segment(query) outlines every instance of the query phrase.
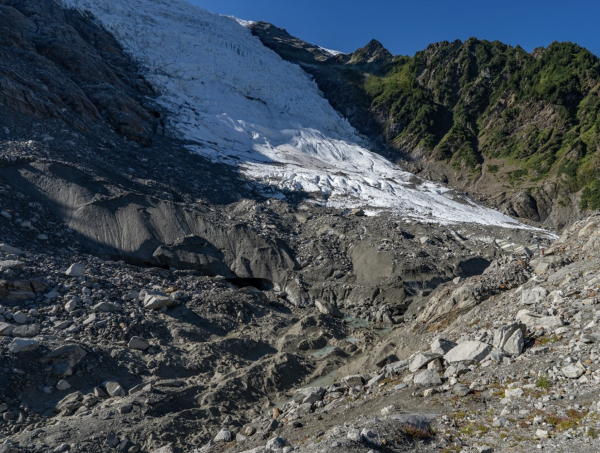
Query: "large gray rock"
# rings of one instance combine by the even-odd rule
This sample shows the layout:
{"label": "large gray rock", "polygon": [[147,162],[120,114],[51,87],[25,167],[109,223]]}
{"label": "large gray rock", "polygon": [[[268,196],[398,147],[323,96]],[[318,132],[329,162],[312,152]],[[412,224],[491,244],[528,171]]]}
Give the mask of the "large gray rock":
{"label": "large gray rock", "polygon": [[540,303],[544,301],[548,295],[548,291],[542,287],[534,287],[534,288],[522,291],[521,302],[524,305],[531,305]]}
{"label": "large gray rock", "polygon": [[60,401],[56,405],[54,410],[57,412],[62,412],[68,414],[72,413],[75,410],[83,406],[83,393],[78,391],[70,394],[65,397]]}
{"label": "large gray rock", "polygon": [[4,322],[0,322],[0,336],[11,336],[13,331],[15,327],[11,324]]}
{"label": "large gray rock", "polygon": [[352,376],[347,376],[342,379],[342,381],[346,386],[350,388],[364,385],[364,379],[362,375],[350,375]]}
{"label": "large gray rock", "polygon": [[430,363],[443,356],[441,354],[433,353],[418,353],[411,362],[409,366],[409,371],[413,373],[425,367]]}
{"label": "large gray rock", "polygon": [[520,310],[517,315],[517,320],[522,322],[530,330],[535,330],[539,328],[551,328],[563,326],[564,322],[562,318],[557,316],[545,316],[530,312],[529,310]]}
{"label": "large gray rock", "polygon": [[524,324],[514,323],[513,324],[499,328],[494,332],[493,346],[508,353],[508,354],[517,355],[521,354],[524,346],[524,334],[526,331],[526,327]]}
{"label": "large gray rock", "polygon": [[433,341],[430,348],[432,353],[444,355],[452,349],[457,346],[457,343],[451,341],[443,338],[438,338]]}
{"label": "large gray rock", "polygon": [[151,453],[174,453],[174,450],[172,446],[171,445],[167,445],[160,448],[154,450],[153,449]]}
{"label": "large gray rock", "polygon": [[86,270],[84,265],[77,263],[75,263],[70,266],[65,273],[67,276],[76,277],[82,277],[86,274],[85,273]]}
{"label": "large gray rock", "polygon": [[477,341],[466,341],[461,343],[444,355],[444,359],[451,364],[462,362],[479,362],[488,356],[492,349],[491,345]]}
{"label": "large gray rock", "polygon": [[22,250],[4,243],[0,243],[0,252],[8,253],[10,254],[17,255],[21,255],[23,254]]}
{"label": "large gray rock", "polygon": [[233,433],[228,429],[223,429],[215,436],[214,441],[215,442],[231,442],[233,439]]}
{"label": "large gray rock", "polygon": [[328,302],[320,301],[316,301],[315,304],[316,307],[321,313],[330,315],[337,318],[343,318],[343,313],[334,305]]}
{"label": "large gray rock", "polygon": [[504,345],[503,350],[507,353],[513,355],[520,355],[522,352],[525,345],[525,337],[523,333],[522,329],[518,329],[509,338]]}
{"label": "large gray rock", "polygon": [[21,269],[25,267],[25,263],[15,260],[3,260],[5,261],[0,261],[0,272],[3,272],[7,270],[17,269]]}
{"label": "large gray rock", "polygon": [[440,377],[438,372],[434,370],[426,370],[421,372],[414,376],[413,382],[416,387],[427,388],[435,387],[441,385],[442,381]]}
{"label": "large gray rock", "polygon": [[310,403],[314,403],[321,400],[325,393],[325,389],[321,387],[312,387],[310,388],[297,389],[294,394],[293,400],[298,404]]}
{"label": "large gray rock", "polygon": [[31,324],[29,325],[24,325],[15,327],[12,332],[12,335],[16,337],[33,337],[37,335],[40,331],[40,324]]}
{"label": "large gray rock", "polygon": [[38,341],[32,339],[16,338],[9,344],[8,348],[9,352],[14,353],[19,353],[33,351],[39,347]]}
{"label": "large gray rock", "polygon": [[164,307],[171,307],[176,305],[178,302],[171,298],[166,294],[159,291],[147,291],[143,302],[144,308],[148,309],[157,310]]}
{"label": "large gray rock", "polygon": [[126,392],[125,391],[119,383],[114,381],[110,381],[105,383],[105,387],[109,396],[114,397],[122,397],[126,396]]}
{"label": "large gray rock", "polygon": [[16,323],[20,324],[24,324],[27,320],[27,314],[21,311],[17,311],[17,312],[13,314],[13,319]]}
{"label": "large gray rock", "polygon": [[585,370],[581,367],[577,365],[569,365],[563,368],[562,367],[562,372],[565,377],[572,379],[576,379],[582,376],[585,372]]}

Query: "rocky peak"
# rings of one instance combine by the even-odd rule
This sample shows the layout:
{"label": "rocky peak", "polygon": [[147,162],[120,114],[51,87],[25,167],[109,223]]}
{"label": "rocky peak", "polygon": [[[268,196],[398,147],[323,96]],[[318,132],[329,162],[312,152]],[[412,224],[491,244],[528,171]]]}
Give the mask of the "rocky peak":
{"label": "rocky peak", "polygon": [[383,64],[389,62],[393,59],[393,55],[377,40],[373,39],[364,47],[357,50],[352,56],[350,63],[353,64],[365,64],[379,63]]}

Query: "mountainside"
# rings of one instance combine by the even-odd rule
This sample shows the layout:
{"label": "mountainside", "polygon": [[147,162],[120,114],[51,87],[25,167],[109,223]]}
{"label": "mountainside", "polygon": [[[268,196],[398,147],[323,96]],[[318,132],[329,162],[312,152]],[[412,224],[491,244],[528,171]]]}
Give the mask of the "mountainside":
{"label": "mountainside", "polygon": [[[98,22],[108,29],[141,66],[145,77],[159,94],[156,100],[168,113],[166,121],[167,135],[187,141],[188,149],[217,161],[239,166],[244,174],[266,186],[266,194],[282,197],[281,191],[313,194],[328,206],[390,208],[421,218],[442,222],[455,222],[468,217],[477,222],[499,224],[515,224],[511,219],[464,199],[440,186],[424,183],[368,149],[369,145],[339,113],[332,109],[317,87],[297,66],[287,63],[265,47],[234,19],[213,14],[181,1],[166,4],[150,3],[145,0],[123,2],[92,0],[68,0],[66,4],[91,13]],[[390,59],[389,53],[375,46],[356,59],[368,66]],[[145,9],[146,15],[137,15],[139,9]]]}
{"label": "mountainside", "polygon": [[561,227],[587,209],[599,209],[598,160],[600,156],[600,58],[572,43],[554,43],[545,49],[537,49],[531,54],[518,47],[514,48],[497,42],[470,40],[434,44],[412,57],[393,57],[376,46],[377,57],[365,58],[364,54],[372,52],[373,43],[353,54],[309,61],[304,53],[292,50],[309,46],[290,39],[285,31],[264,23],[255,23],[251,27],[255,35],[284,58],[298,63],[313,76],[334,107],[344,114],[357,129],[371,137],[382,136],[388,149],[380,148],[380,152],[395,160],[404,160],[406,167],[425,176],[480,195],[488,203],[501,207],[511,214]]}
{"label": "mountainside", "polygon": [[175,0],[0,0],[0,370],[0,453],[317,453],[538,451],[537,443],[575,453],[597,450],[599,359],[597,321],[600,221],[597,216],[576,224],[561,237],[475,203],[462,193],[416,176],[385,159],[399,154],[383,137],[364,80],[386,77],[397,60],[376,40],[349,56],[304,43],[271,26],[280,51],[303,60],[301,68],[284,60],[254,37],[247,22],[220,16]]}

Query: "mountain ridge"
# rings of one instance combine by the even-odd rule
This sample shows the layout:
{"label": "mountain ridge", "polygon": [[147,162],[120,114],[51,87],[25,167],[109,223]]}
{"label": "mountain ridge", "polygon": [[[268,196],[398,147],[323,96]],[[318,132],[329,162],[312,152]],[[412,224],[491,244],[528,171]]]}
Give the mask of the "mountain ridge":
{"label": "mountain ridge", "polygon": [[[316,62],[297,61],[316,81],[334,107],[347,117],[355,127],[380,145],[378,151],[385,156],[406,166],[409,170],[468,192],[509,213],[560,228],[581,216],[586,208],[598,208],[598,174],[593,168],[600,157],[598,95],[598,85],[600,81],[599,58],[574,43],[556,43],[529,53],[519,47],[472,38],[466,41],[433,43],[413,57],[395,56],[392,61],[359,68],[351,65],[353,53]],[[256,22],[249,28],[269,47],[290,61],[295,61],[282,36],[275,40],[275,26]]]}

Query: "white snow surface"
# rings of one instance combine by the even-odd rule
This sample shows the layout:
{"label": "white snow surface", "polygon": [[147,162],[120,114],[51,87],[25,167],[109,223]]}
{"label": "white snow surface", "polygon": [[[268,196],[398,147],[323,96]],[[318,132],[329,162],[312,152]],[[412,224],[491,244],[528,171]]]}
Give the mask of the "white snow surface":
{"label": "white snow surface", "polygon": [[336,50],[333,50],[321,47],[319,47],[321,50],[327,53],[332,56],[335,56],[343,54],[344,53]]}
{"label": "white snow surface", "polygon": [[501,213],[481,206],[441,185],[423,181],[367,149],[368,143],[333,109],[312,80],[297,66],[284,61],[265,46],[234,18],[214,14],[181,0],[63,0],[66,6],[89,12],[106,28],[141,65],[145,76],[160,94],[158,101],[169,113],[169,133],[188,142],[191,150],[215,160],[239,166],[247,176],[266,186],[266,192],[279,196],[286,190],[313,192],[332,207],[365,207],[369,210],[385,209],[430,222],[445,223],[470,222],[503,226],[523,226]]}

